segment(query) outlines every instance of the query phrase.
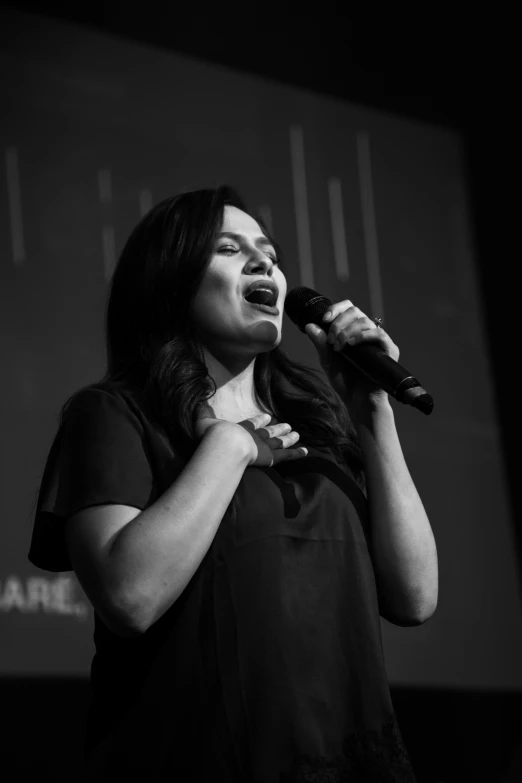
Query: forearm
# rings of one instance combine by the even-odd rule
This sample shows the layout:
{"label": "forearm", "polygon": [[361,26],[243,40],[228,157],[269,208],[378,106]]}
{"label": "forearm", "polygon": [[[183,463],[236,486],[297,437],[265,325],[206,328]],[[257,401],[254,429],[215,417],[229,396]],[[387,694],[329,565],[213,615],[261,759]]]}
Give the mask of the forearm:
{"label": "forearm", "polygon": [[206,554],[248,464],[249,456],[242,442],[229,429],[219,426],[208,429],[192,457],[176,480],[157,500],[122,529],[114,541],[110,551],[108,567],[111,571],[122,612],[130,626],[137,632],[143,632],[170,607],[184,590]]}
{"label": "forearm", "polygon": [[393,622],[406,625],[424,622],[432,615],[436,607],[438,594],[438,569],[436,543],[427,515],[406,464],[396,429],[393,410],[387,401],[354,420],[364,458],[371,532],[371,556],[374,567],[382,614]]}

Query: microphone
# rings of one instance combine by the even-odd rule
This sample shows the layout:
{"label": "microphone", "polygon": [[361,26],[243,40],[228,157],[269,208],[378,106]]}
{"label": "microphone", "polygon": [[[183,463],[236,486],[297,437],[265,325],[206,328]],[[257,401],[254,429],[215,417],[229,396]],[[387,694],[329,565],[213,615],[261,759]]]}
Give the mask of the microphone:
{"label": "microphone", "polygon": [[[428,415],[432,412],[434,405],[433,399],[410,372],[374,345],[367,344],[354,346],[344,345],[337,353],[353,365],[374,383],[400,402],[411,405]],[[322,319],[326,311],[333,304],[330,300],[312,289],[303,286],[299,286],[290,290],[286,296],[284,309],[289,318],[304,333],[306,324],[313,323],[328,331],[329,324],[324,323]]]}

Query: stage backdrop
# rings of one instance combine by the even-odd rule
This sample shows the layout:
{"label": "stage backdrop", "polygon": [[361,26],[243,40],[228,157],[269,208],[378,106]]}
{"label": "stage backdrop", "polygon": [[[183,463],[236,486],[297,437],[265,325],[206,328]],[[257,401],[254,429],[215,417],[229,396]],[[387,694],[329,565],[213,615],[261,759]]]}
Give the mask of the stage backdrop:
{"label": "stage backdrop", "polygon": [[[103,316],[108,284],[118,253],[132,228],[154,203],[179,191],[228,183],[237,187],[252,207],[261,209],[287,254],[287,286],[308,285],[335,301],[348,297],[369,315],[380,315],[401,350],[401,362],[418,376],[436,402],[431,417],[394,403],[403,450],[435,531],[440,561],[440,598],[436,615],[422,627],[403,629],[382,621],[383,639],[391,684],[504,689],[522,688],[522,617],[515,547],[472,244],[461,143],[456,133],[405,120],[209,64],[101,35],[79,27],[3,10],[0,19],[0,138],[4,166],[0,176],[1,351],[4,377],[1,385],[0,602],[1,675],[87,675],[92,655],[92,611],[73,575],[40,572],[27,561],[34,503],[62,403],[76,388],[99,379],[104,370]],[[285,316],[282,347],[297,359],[318,366],[314,347]]]}

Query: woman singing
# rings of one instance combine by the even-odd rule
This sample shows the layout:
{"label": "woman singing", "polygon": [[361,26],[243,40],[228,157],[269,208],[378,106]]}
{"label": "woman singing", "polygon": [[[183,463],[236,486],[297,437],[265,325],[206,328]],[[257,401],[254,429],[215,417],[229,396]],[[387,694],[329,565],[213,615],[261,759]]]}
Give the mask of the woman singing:
{"label": "woman singing", "polygon": [[87,729],[85,781],[131,780],[230,783],[296,783],[307,781],[416,781],[392,707],[381,642],[380,616],[401,627],[422,624],[436,611],[438,584],[436,546],[430,524],[403,457],[388,396],[340,358],[337,349],[347,343],[375,343],[397,360],[400,352],[385,331],[346,299],[333,304],[324,330],[310,323],[305,331],[316,347],[324,373],[291,360],[280,347],[287,284],[280,250],[261,219],[254,219],[235,190],[225,187],[182,194],[159,203],[142,219],[127,241],[111,282],[106,317],[108,368],[102,380],[81,389],[65,402],[40,487],[29,560],[49,571],[73,570],[95,609],[95,653],[91,673],[93,699]]}

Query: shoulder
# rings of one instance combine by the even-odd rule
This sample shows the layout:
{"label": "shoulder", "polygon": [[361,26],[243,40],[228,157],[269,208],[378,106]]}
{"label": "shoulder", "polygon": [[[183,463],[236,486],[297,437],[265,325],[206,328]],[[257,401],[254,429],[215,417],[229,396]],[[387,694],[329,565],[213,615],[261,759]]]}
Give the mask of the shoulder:
{"label": "shoulder", "polygon": [[86,406],[103,404],[105,402],[117,402],[121,403],[125,397],[121,390],[107,383],[98,382],[83,386],[76,390],[66,401],[64,405],[65,410],[73,409]]}
{"label": "shoulder", "polygon": [[98,382],[84,386],[77,390],[67,399],[62,408],[62,421],[77,413],[82,413],[88,415],[117,415],[132,419],[133,423],[143,427],[143,415],[139,407],[130,394],[124,390],[108,383]]}
{"label": "shoulder", "polygon": [[128,389],[107,382],[96,382],[83,387],[74,392],[63,406],[60,424],[60,428],[82,433],[91,440],[100,441],[110,444],[123,443],[132,440],[147,452],[157,454],[159,459],[169,459],[179,455],[178,450],[173,447],[162,425],[158,423],[146,400],[142,399],[139,394]]}

